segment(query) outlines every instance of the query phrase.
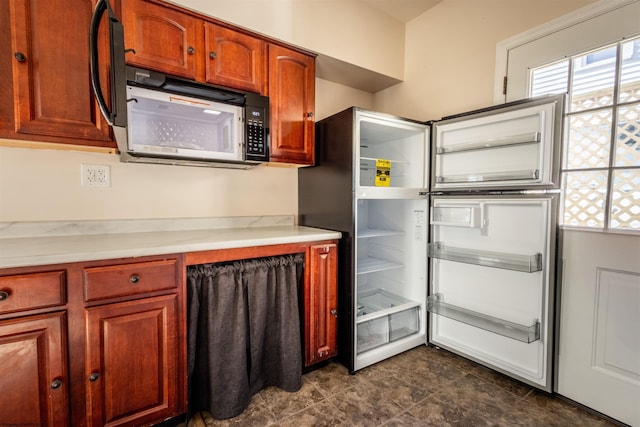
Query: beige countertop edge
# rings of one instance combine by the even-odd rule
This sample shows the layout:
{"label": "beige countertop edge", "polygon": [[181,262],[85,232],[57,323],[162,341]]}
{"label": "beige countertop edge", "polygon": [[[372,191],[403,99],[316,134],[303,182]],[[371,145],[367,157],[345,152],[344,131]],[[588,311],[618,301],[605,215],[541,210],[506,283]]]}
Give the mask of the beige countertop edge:
{"label": "beige countertop edge", "polygon": [[300,243],[336,239],[342,237],[340,232],[301,226],[276,226],[271,227],[242,228],[242,229],[170,231],[93,235],[64,236],[0,239],[0,268],[24,267],[134,257],[175,254],[201,251],[230,249],[255,246],[262,246],[291,243]]}

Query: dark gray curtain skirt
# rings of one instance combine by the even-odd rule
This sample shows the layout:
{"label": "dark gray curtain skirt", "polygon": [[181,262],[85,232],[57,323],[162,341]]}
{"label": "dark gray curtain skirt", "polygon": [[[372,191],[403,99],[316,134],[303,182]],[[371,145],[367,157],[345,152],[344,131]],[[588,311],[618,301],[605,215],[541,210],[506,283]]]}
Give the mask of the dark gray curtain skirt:
{"label": "dark gray curtain skirt", "polygon": [[297,391],[301,387],[302,353],[298,299],[298,286],[301,281],[304,263],[303,253],[283,256],[192,266],[187,267],[188,329],[188,348],[189,415],[201,411],[208,411],[214,418],[221,419],[233,417],[243,412],[250,403],[252,395],[269,386],[277,386],[286,391]]}

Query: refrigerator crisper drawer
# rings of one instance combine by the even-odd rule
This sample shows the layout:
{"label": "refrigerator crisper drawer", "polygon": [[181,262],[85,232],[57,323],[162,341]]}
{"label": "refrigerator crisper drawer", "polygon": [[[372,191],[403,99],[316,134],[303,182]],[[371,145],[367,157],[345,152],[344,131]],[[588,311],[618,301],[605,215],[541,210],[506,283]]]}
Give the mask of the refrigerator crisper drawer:
{"label": "refrigerator crisper drawer", "polygon": [[562,117],[564,106],[564,95],[535,99],[493,107],[482,112],[470,113],[436,122],[433,129],[433,166],[432,189],[437,190],[506,189],[536,188],[547,189],[559,187],[559,155],[562,127]]}
{"label": "refrigerator crisper drawer", "polygon": [[357,301],[358,305],[357,320],[357,350],[358,354],[374,349],[411,335],[416,334],[420,331],[420,304],[381,290],[375,290],[358,295]]}

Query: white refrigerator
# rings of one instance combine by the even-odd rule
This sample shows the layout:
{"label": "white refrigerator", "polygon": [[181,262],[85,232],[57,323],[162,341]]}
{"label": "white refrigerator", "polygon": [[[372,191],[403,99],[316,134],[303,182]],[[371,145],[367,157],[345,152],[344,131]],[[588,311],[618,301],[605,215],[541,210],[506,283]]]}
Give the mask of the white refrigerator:
{"label": "white refrigerator", "polygon": [[444,348],[544,390],[551,391],[553,379],[556,279],[558,183],[564,97],[554,96],[516,102],[424,123],[409,120],[353,107],[321,121],[316,124],[317,166],[299,170],[299,223],[343,232],[339,248],[338,281],[338,358],[352,373],[418,345],[429,344]]}

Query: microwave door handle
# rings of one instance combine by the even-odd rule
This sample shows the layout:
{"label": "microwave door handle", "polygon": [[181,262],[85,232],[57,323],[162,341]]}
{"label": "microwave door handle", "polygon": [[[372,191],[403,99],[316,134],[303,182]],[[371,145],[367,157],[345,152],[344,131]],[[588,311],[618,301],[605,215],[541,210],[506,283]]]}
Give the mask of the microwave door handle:
{"label": "microwave door handle", "polygon": [[[126,126],[126,81],[124,59],[124,35],[123,28],[111,8],[108,0],[98,0],[94,9],[90,25],[89,38],[90,71],[92,88],[99,107],[107,122],[113,126]],[[110,111],[104,98],[100,82],[98,58],[98,34],[101,19],[105,11],[108,11],[110,56],[111,62],[111,100],[112,110]]]}

